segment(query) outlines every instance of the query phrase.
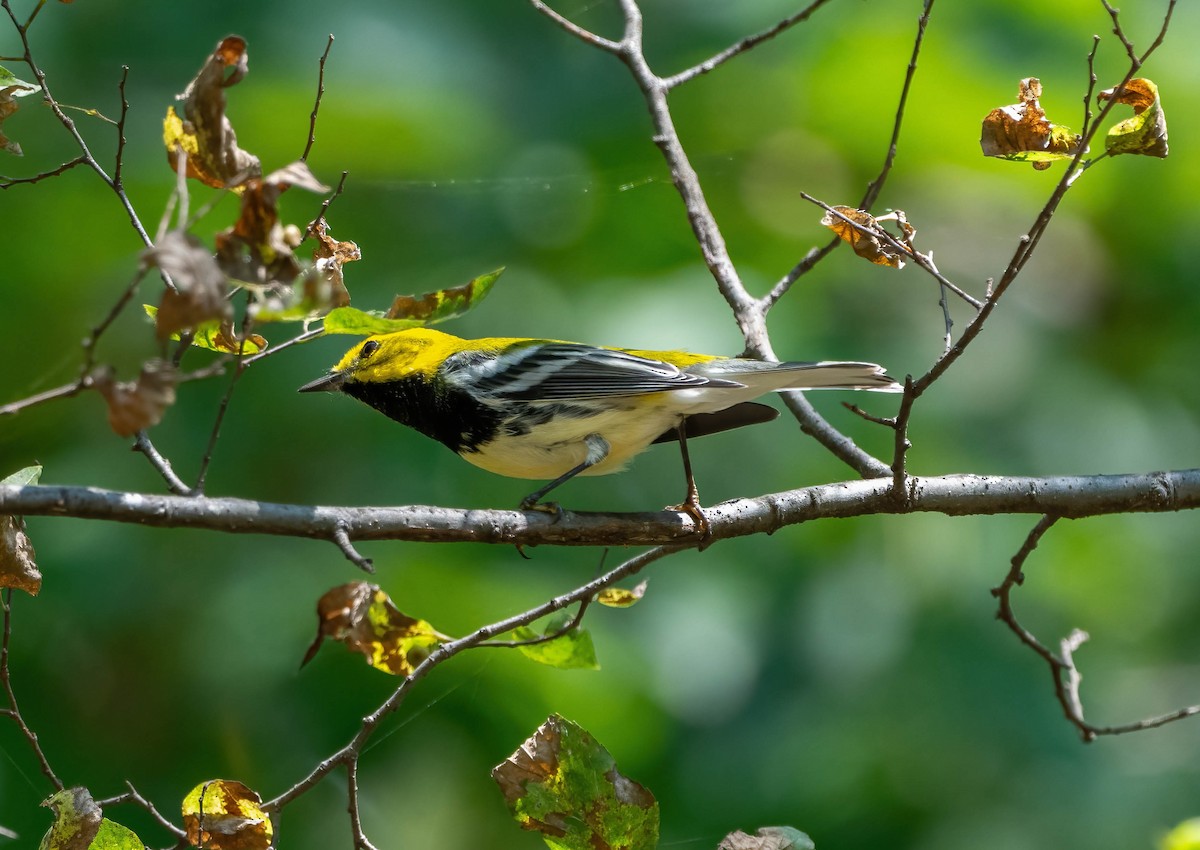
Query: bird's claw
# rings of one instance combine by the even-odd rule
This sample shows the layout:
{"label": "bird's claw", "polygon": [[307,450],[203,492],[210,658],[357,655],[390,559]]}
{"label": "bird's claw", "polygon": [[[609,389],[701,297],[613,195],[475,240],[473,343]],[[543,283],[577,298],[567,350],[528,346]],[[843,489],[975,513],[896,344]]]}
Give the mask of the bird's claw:
{"label": "bird's claw", "polygon": [[558,502],[540,502],[533,498],[526,498],[519,504],[519,509],[523,511],[537,511],[552,514],[554,522],[557,522],[565,516],[565,511]]}
{"label": "bird's claw", "polygon": [[701,538],[700,549],[706,548],[712,541],[712,533],[711,526],[698,502],[689,499],[680,504],[668,507],[667,509],[686,514],[693,522]]}

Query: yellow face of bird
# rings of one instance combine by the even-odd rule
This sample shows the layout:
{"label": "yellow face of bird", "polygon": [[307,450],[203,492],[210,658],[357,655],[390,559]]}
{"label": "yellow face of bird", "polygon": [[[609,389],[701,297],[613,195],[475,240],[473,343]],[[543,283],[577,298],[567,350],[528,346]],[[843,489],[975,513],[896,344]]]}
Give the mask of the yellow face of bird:
{"label": "yellow face of bird", "polygon": [[413,375],[432,375],[436,369],[447,357],[463,348],[465,340],[427,328],[414,328],[397,332],[372,336],[353,346],[335,366],[332,371],[354,382],[371,383],[397,380]]}

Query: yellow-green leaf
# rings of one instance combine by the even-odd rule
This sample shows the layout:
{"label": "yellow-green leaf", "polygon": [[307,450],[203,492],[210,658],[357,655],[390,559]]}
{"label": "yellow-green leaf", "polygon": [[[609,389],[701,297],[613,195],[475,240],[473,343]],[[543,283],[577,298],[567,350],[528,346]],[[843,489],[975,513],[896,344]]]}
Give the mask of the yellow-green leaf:
{"label": "yellow-green leaf", "polygon": [[1169,151],[1165,114],[1162,109],[1157,85],[1147,78],[1136,78],[1131,80],[1117,93],[1117,87],[1101,91],[1098,97],[1101,101],[1111,99],[1132,107],[1136,115],[1117,124],[1108,131],[1105,140],[1106,150],[1112,154],[1132,154],[1166,158]]}
{"label": "yellow-green leaf", "polygon": [[420,296],[398,295],[385,315],[390,319],[415,319],[426,325],[431,324],[459,316],[476,306],[490,291],[494,283],[504,271],[503,267],[479,276],[460,286],[426,293]]}
{"label": "yellow-green leaf", "polygon": [[631,589],[609,587],[602,590],[595,596],[595,601],[605,606],[619,608],[630,607],[641,599],[645,594],[648,583],[646,579]]}
{"label": "yellow-green leaf", "polygon": [[145,845],[133,831],[122,825],[105,818],[102,821],[95,837],[88,846],[88,850],[145,850]]}
{"label": "yellow-green leaf", "polygon": [[[192,345],[209,350],[236,355],[251,355],[256,354],[268,347],[268,341],[260,335],[254,333],[248,334],[244,341],[237,336],[228,320],[209,320],[196,326],[193,331]],[[149,317],[155,318],[159,309],[153,305],[143,304],[143,309]],[[180,333],[171,333],[169,338],[177,342],[181,337]]]}
{"label": "yellow-green leaf", "polygon": [[182,807],[183,820],[189,842],[194,846],[212,850],[266,850],[272,842],[273,828],[270,820],[261,807],[261,796],[241,782],[217,779],[198,784],[185,798]]}
{"label": "yellow-green leaf", "polygon": [[98,833],[102,819],[102,812],[87,789],[82,787],[62,789],[51,796],[41,804],[50,808],[54,815],[54,821],[40,843],[39,850],[80,850],[89,846]]}
{"label": "yellow-green leaf", "polygon": [[[582,669],[595,670],[600,669],[591,635],[586,629],[577,626],[550,640],[518,646],[519,650],[530,659],[546,665],[562,669]],[[571,616],[568,612],[561,612],[549,620],[544,632],[539,632],[528,626],[514,628],[513,635],[517,641],[531,641],[560,631],[570,622]]]}
{"label": "yellow-green leaf", "polygon": [[426,621],[409,617],[398,610],[385,592],[376,585],[363,582],[352,582],[334,588],[323,595],[318,603],[318,634],[305,656],[302,665],[311,660],[325,638],[331,638],[364,655],[370,665],[389,674],[407,676],[441,643],[451,639],[436,630]]}

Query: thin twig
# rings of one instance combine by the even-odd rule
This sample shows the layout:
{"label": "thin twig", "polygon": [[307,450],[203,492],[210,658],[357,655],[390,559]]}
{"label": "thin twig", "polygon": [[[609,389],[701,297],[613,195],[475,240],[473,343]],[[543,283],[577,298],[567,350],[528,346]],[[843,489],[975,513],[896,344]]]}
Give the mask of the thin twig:
{"label": "thin twig", "polygon": [[91,389],[93,382],[90,376],[85,376],[73,383],[64,385],[0,406],[0,416],[12,415],[30,407],[58,399],[72,397],[86,390]]}
{"label": "thin twig", "polygon": [[170,491],[178,495],[192,495],[192,490],[178,476],[174,471],[170,462],[155,447],[144,430],[137,432],[132,450],[142,453],[165,481]]}
{"label": "thin twig", "polygon": [[670,90],[697,77],[708,73],[727,61],[751,49],[796,25],[807,20],[813,13],[826,4],[830,0],[813,0],[809,6],[790,16],[764,31],[744,38],[719,53],[696,65],[663,80],[664,85]]}
{"label": "thin twig", "polygon": [[849,402],[843,402],[842,405],[848,410],[863,419],[870,422],[890,428],[896,428],[896,417],[883,417],[877,416],[866,411],[854,404]]}
{"label": "thin twig", "polygon": [[317,217],[310,222],[305,235],[307,239],[313,234],[318,222],[323,221],[331,205],[343,192],[348,176],[348,171],[344,170],[335,189],[328,197],[323,200]]}
{"label": "thin twig", "polygon": [[239,337],[239,350],[233,375],[226,390],[221,399],[201,462],[195,485],[191,490],[191,495],[203,495],[207,475],[216,447],[223,422],[228,410],[234,390],[247,367],[246,361],[240,356],[250,331],[251,320],[247,314],[243,321],[241,333]]}
{"label": "thin twig", "polygon": [[1112,6],[1105,0],[1100,1],[1112,19],[1113,25],[1112,32],[1119,40],[1125,49],[1130,62],[1136,67],[1140,65],[1136,50],[1132,42],[1127,38],[1119,21],[1119,9]]}
{"label": "thin twig", "polygon": [[887,155],[879,173],[868,185],[859,204],[860,209],[869,210],[876,202],[893,165],[898,151],[898,145],[907,101],[917,69],[918,61],[934,0],[925,0],[922,13],[918,19],[918,28],[897,107]]}
{"label": "thin twig", "polygon": [[1117,735],[1146,730],[1200,714],[1200,705],[1187,706],[1174,711],[1125,724],[1108,726],[1098,726],[1086,720],[1080,692],[1082,676],[1075,661],[1075,653],[1090,636],[1077,628],[1061,641],[1058,655],[1049,649],[1018,621],[1012,605],[1011,595],[1014,588],[1023,584],[1025,564],[1043,536],[1060,517],[1047,513],[1030,532],[1019,550],[1012,558],[1010,568],[1002,583],[991,591],[998,601],[997,617],[1028,647],[1046,662],[1052,675],[1055,694],[1065,717],[1079,731],[1084,742],[1091,742],[1100,736]]}
{"label": "thin twig", "polygon": [[301,157],[301,161],[307,161],[309,155],[315,142],[316,125],[321,102],[325,91],[324,78],[326,62],[334,41],[334,34],[328,34],[328,40],[324,51],[319,60],[318,86],[313,108],[310,115],[309,133],[307,142]]}
{"label": "thin twig", "polygon": [[86,156],[81,155],[66,162],[54,169],[29,177],[14,178],[0,175],[0,189],[6,189],[17,185],[37,183],[45,179],[58,176],[75,167],[86,162]]}
{"label": "thin twig", "polygon": [[346,524],[340,524],[333,529],[332,539],[345,556],[349,560],[365,572],[374,574],[373,560],[360,554],[355,548],[350,537],[348,528]]}
{"label": "thin twig", "polygon": [[129,103],[126,94],[126,87],[129,71],[129,66],[123,64],[121,77],[118,87],[121,105],[119,117],[116,123],[117,141],[113,178],[113,188],[119,192],[124,192],[123,179],[123,165],[126,142],[125,129],[129,107]]}
{"label": "thin twig", "polygon": [[1093,116],[1092,109],[1093,98],[1098,79],[1095,69],[1095,61],[1101,40],[1100,36],[1094,35],[1092,47],[1087,56],[1088,83],[1083,99],[1084,116],[1081,125],[1081,136],[1086,135],[1090,127]]}
{"label": "thin twig", "polygon": [[95,172],[116,194],[136,232],[146,246],[150,246],[152,242],[124,189],[113,180],[96,159],[72,118],[67,114],[49,89],[47,76],[34,59],[28,36],[28,28],[46,0],[40,0],[24,26],[18,22],[8,0],[0,0],[0,4],[18,31],[23,52],[21,59],[30,69],[42,91],[45,101],[74,140],[80,150],[85,164]]}
{"label": "thin twig", "polygon": [[133,804],[147,811],[159,825],[170,832],[178,839],[186,839],[186,831],[170,821],[161,814],[154,805],[135,788],[131,782],[126,781],[128,792],[113,797],[95,801],[103,808],[124,804]]}
{"label": "thin twig", "polygon": [[347,759],[346,763],[347,771],[347,810],[349,815],[355,850],[377,850],[366,836],[362,826],[359,799],[358,776],[359,754],[355,753],[352,757]]}
{"label": "thin twig", "polygon": [[622,44],[602,37],[583,28],[570,21],[541,0],[529,0],[533,8],[544,15],[569,34],[599,49],[616,54],[621,52]]}
{"label": "thin twig", "polygon": [[10,656],[10,642],[12,630],[11,613],[13,588],[5,588],[0,602],[3,612],[3,632],[0,641],[0,682],[8,703],[7,715],[15,722],[23,738],[27,741],[34,752],[42,773],[48,778],[55,790],[61,790],[65,787],[52,768],[40,744],[37,734],[29,727],[21,713],[11,681]]}
{"label": "thin twig", "polygon": [[100,338],[118,317],[130,301],[147,274],[150,266],[143,263],[113,306],[101,322],[92,328],[91,334],[82,341],[84,356],[80,369],[81,381],[90,373],[94,365],[95,352],[96,346]]}

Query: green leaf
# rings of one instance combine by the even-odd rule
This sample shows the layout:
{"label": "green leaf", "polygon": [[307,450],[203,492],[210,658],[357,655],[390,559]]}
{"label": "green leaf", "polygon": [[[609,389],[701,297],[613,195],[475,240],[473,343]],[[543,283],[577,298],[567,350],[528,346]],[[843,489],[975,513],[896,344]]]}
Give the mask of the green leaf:
{"label": "green leaf", "polygon": [[[197,347],[222,353],[244,356],[256,354],[265,349],[268,344],[266,339],[260,335],[251,333],[242,341],[232,332],[232,327],[227,321],[215,319],[200,323],[193,330],[193,336],[191,344]],[[158,307],[143,303],[144,312],[152,319],[157,315]],[[181,338],[180,333],[171,333],[170,339],[177,341]]]}
{"label": "green leaf", "polygon": [[657,845],[659,834],[659,807],[652,793],[642,785],[621,775],[611,754],[587,731],[558,715],[553,715],[505,761],[493,769],[492,776],[499,786],[515,819],[525,829],[539,831],[547,845],[555,850],[651,850]]}
{"label": "green leaf", "polygon": [[[581,669],[596,670],[600,669],[590,631],[576,626],[553,640],[517,647],[523,654],[536,662],[561,669]],[[550,619],[544,632],[540,633],[528,626],[517,627],[513,633],[516,640],[527,641],[560,631],[570,620],[572,616],[567,612],[561,612]]]}
{"label": "green leaf", "polygon": [[44,467],[40,465],[35,465],[24,468],[0,480],[0,484],[9,485],[21,486],[37,484]]}
{"label": "green leaf", "polygon": [[323,328],[326,334],[372,335],[390,333],[424,325],[424,321],[412,319],[389,319],[379,312],[370,312],[347,306],[333,309],[325,316]]}
{"label": "green leaf", "polygon": [[134,832],[123,826],[106,818],[102,820],[96,836],[88,846],[88,850],[144,850],[145,845]]}

